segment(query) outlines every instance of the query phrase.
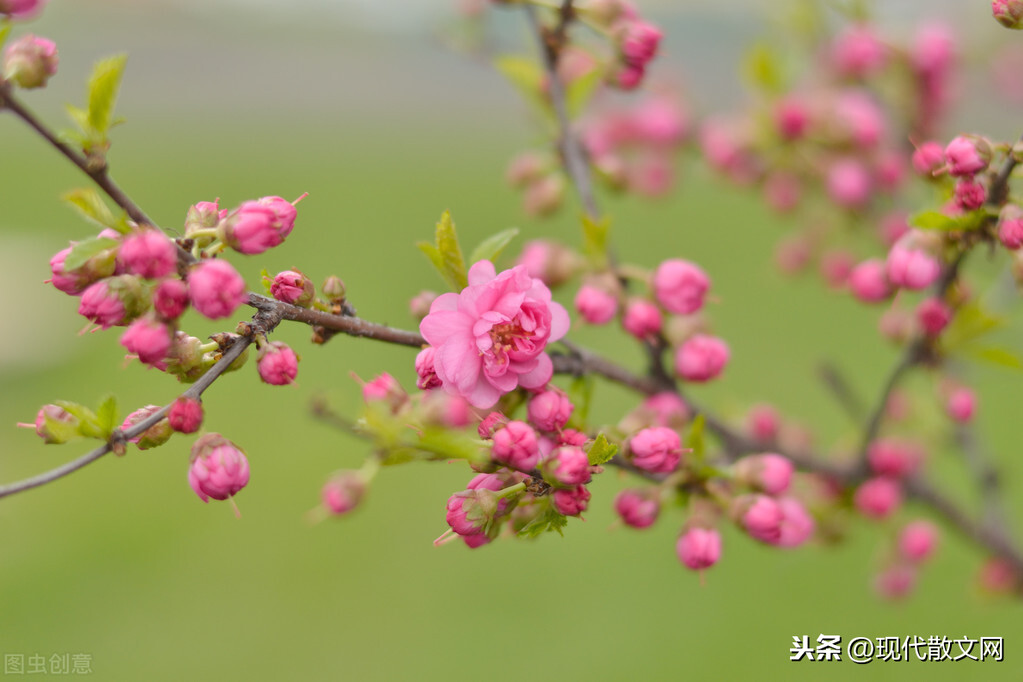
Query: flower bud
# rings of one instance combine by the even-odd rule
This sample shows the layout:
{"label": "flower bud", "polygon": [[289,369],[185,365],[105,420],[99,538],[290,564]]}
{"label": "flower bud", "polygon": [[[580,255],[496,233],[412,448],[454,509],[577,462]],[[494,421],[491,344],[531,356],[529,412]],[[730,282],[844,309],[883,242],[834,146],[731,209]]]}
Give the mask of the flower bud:
{"label": "flower bud", "polygon": [[695,526],[685,531],[679,538],[676,545],[676,551],[680,561],[688,568],[692,570],[702,570],[710,567],[717,563],[721,555],[721,537],[719,532],[714,528],[707,529]]}
{"label": "flower bud", "polygon": [[559,390],[551,389],[537,394],[530,399],[527,412],[529,421],[537,428],[542,431],[551,432],[559,431],[565,427],[572,413],[574,407],[566,395]]}
{"label": "flower bud", "polygon": [[496,431],[507,425],[509,421],[506,416],[499,412],[495,411],[490,413],[478,424],[478,433],[481,439],[486,440],[492,439]]}
{"label": "flower bud", "polygon": [[292,349],[283,342],[276,341],[265,344],[260,350],[257,365],[260,377],[264,383],[272,385],[287,385],[293,383],[297,375],[299,358]]}
{"label": "flower bud", "polygon": [[423,290],[409,301],[409,309],[413,317],[421,321],[424,318],[429,314],[433,302],[439,295],[435,292]]}
{"label": "flower bud", "polygon": [[187,283],[176,278],[162,280],[153,293],[153,307],[159,317],[165,320],[175,320],[183,314],[188,305],[189,300]]}
{"label": "flower bud", "polygon": [[147,279],[156,279],[164,277],[174,272],[177,264],[177,253],[173,242],[158,230],[144,229],[125,237],[118,251],[117,260],[120,266],[126,271]]}
{"label": "flower bud", "polygon": [[[54,429],[49,425],[48,421],[67,425],[77,429],[80,421],[64,409],[54,404],[48,404],[39,409],[34,424],[18,423],[20,427],[34,428],[37,435],[43,439],[45,444],[60,444],[68,441],[71,436],[62,429]],[[76,430],[74,435],[78,435]]]}
{"label": "flower bud", "polygon": [[937,259],[922,250],[913,248],[903,245],[904,239],[894,245],[889,252],[886,263],[886,270],[889,281],[894,285],[908,289],[917,290],[926,288],[935,282],[940,275],[941,267]]}
{"label": "flower bud", "polygon": [[574,304],[576,309],[586,322],[597,325],[604,324],[612,320],[617,312],[618,304],[616,297],[601,287],[586,284],[580,288],[574,300]]}
{"label": "flower bud", "polygon": [[624,59],[629,64],[643,66],[656,55],[659,43],[663,36],[662,31],[657,27],[647,22],[640,20],[626,21],[618,34],[618,46]]}
{"label": "flower bud", "polygon": [[288,270],[277,273],[273,279],[270,287],[271,295],[277,300],[302,307],[308,307],[315,295],[315,289],[312,281],[299,271]]}
{"label": "flower bud", "polygon": [[976,408],[977,399],[975,393],[970,389],[966,387],[958,387],[951,390],[946,398],[945,410],[949,417],[958,422],[963,423],[969,423],[973,418]]}
{"label": "flower bud", "polygon": [[942,332],[952,319],[953,311],[945,302],[938,298],[933,297],[923,300],[916,309],[916,318],[924,332],[927,336],[936,337]]}
{"label": "flower bud", "polygon": [[715,378],[721,373],[729,361],[730,353],[728,345],[718,337],[698,333],[686,341],[677,349],[675,357],[675,370],[678,376],[688,381],[699,382],[705,382]]}
{"label": "flower bud", "polygon": [[167,419],[171,427],[175,431],[188,434],[196,432],[202,424],[203,418],[203,410],[200,400],[188,398],[178,398],[171,406],[167,414]]}
{"label": "flower bud", "polygon": [[608,74],[608,80],[609,84],[625,91],[630,91],[638,88],[645,75],[645,65],[636,63],[627,63],[616,65],[616,68],[609,69]]}
{"label": "flower bud", "polygon": [[213,202],[198,202],[189,208],[184,225],[185,237],[193,239],[202,247],[208,245],[212,240],[212,236],[195,236],[196,231],[207,230],[217,227],[228,215],[228,210],[219,208],[218,200]]}
{"label": "flower bud", "polygon": [[684,315],[692,314],[703,307],[706,294],[710,286],[710,280],[701,268],[692,262],[679,259],[669,259],[659,265],[653,277],[653,289],[658,302],[669,312]]}
{"label": "flower bud", "polygon": [[493,522],[498,506],[498,500],[492,491],[482,487],[456,493],[450,497],[447,503],[446,521],[455,533],[462,536],[469,536],[481,534],[486,534]]}
{"label": "flower bud", "polygon": [[655,336],[660,333],[663,326],[663,319],[659,308],[647,299],[635,298],[628,302],[622,321],[622,325],[626,331],[637,339],[644,340]]}
{"label": "flower bud", "polygon": [[786,515],[776,500],[765,495],[747,495],[736,499],[733,505],[733,516],[738,518],[742,526],[752,538],[773,545],[781,539],[782,532],[781,527]]}
{"label": "flower bud", "polygon": [[149,318],[140,318],[131,324],[125,331],[121,337],[120,344],[126,348],[128,352],[137,356],[139,360],[145,364],[165,370],[166,365],[162,362],[167,355],[171,347],[171,331],[165,324]]}
{"label": "flower bud", "polygon": [[940,170],[945,164],[945,158],[944,151],[938,143],[933,141],[927,141],[917,146],[912,156],[912,164],[917,173],[926,178],[933,178],[936,172]]}
{"label": "flower bud", "polygon": [[540,468],[545,480],[555,486],[569,488],[587,483],[591,480],[590,466],[586,452],[579,447],[565,446],[554,449],[540,464]]}
{"label": "flower bud", "polygon": [[57,73],[58,57],[55,43],[47,39],[28,34],[9,44],[4,52],[3,67],[3,79],[26,89],[43,88],[50,77]]}
{"label": "flower bud", "polygon": [[386,402],[393,412],[397,412],[408,400],[408,395],[397,380],[388,373],[384,372],[362,386],[362,398],[367,403],[379,401]]}
{"label": "flower bud", "polygon": [[[167,442],[173,434],[173,430],[165,417],[135,437],[129,439],[129,442],[135,443],[140,450],[144,450],[157,447]],[[148,405],[129,414],[121,425],[120,430],[126,431],[135,425],[143,421],[160,410],[160,406]]]}
{"label": "flower bud", "polygon": [[856,509],[865,516],[880,519],[888,516],[901,504],[902,496],[899,484],[893,479],[886,477],[878,477],[867,480],[857,488],[854,497],[854,502]]}
{"label": "flower bud", "polygon": [[830,166],[827,172],[827,190],[830,198],[838,205],[843,208],[854,209],[862,208],[869,201],[873,187],[873,182],[869,171],[863,163],[856,159],[843,159]]}
{"label": "flower bud", "polygon": [[[198,338],[190,336],[181,331],[176,331],[165,360],[167,367],[166,371],[178,377],[181,382],[192,383],[198,379],[212,363],[206,364],[204,354],[201,348],[202,342]],[[248,357],[246,352],[242,357]]]}
{"label": "flower bud", "polygon": [[285,226],[272,206],[256,201],[247,201],[242,204],[219,225],[219,238],[230,247],[241,253],[250,255],[259,254],[282,243],[286,235]]}
{"label": "flower bud", "polygon": [[861,24],[848,27],[837,36],[832,46],[832,60],[836,70],[840,76],[854,78],[862,78],[876,72],[885,66],[887,54],[886,49],[877,37],[871,27]]}
{"label": "flower bud", "polygon": [[514,469],[527,472],[535,468],[540,455],[538,439],[535,431],[527,423],[520,421],[510,421],[505,427],[493,434],[493,459]]}
{"label": "flower bud", "polygon": [[867,452],[867,457],[871,470],[878,475],[899,478],[911,475],[919,469],[926,457],[925,453],[919,445],[915,443],[892,438],[880,438],[869,445]]}
{"label": "flower bud", "polygon": [[972,211],[982,207],[986,199],[986,191],[983,185],[969,178],[964,177],[957,182],[954,189],[954,201],[957,206],[964,211]]}
{"label": "flower bud", "polygon": [[746,431],[753,440],[763,444],[772,444],[778,439],[781,425],[781,418],[777,410],[772,405],[760,404],[751,407],[746,416]]}
{"label": "flower bud", "polygon": [[944,150],[949,174],[958,177],[966,176],[971,177],[987,168],[992,156],[992,150],[990,144],[982,137],[971,135],[967,136],[957,136],[951,140]]}
{"label": "flower bud", "polygon": [[136,276],[122,275],[101,280],[91,285],[82,293],[78,313],[99,325],[104,329],[124,325],[133,320],[147,308],[149,303],[141,283]]}
{"label": "flower bud", "polygon": [[802,545],[811,537],[815,529],[815,522],[801,502],[791,497],[777,499],[778,505],[782,512],[783,518],[780,528],[781,532],[779,537],[774,544],[779,547],[792,548]]}
{"label": "flower bud", "polygon": [[541,217],[553,214],[561,205],[565,194],[565,182],[562,176],[558,174],[551,174],[529,184],[526,189],[523,200],[523,206],[526,213],[534,217]]}
{"label": "flower bud", "polygon": [[916,585],[917,577],[917,571],[915,567],[902,564],[896,564],[885,569],[876,576],[875,583],[875,589],[879,595],[889,600],[896,600],[904,598],[910,594]]}
{"label": "flower bud", "polygon": [[[344,303],[346,296],[346,288],[344,282],[338,277],[334,275],[330,275],[324,281],[321,287],[321,290],[326,298],[333,303]],[[425,314],[429,312],[429,305],[427,305]]]}
{"label": "flower bud", "polygon": [[615,511],[626,525],[639,529],[651,526],[658,518],[661,504],[656,491],[649,489],[627,489],[620,492],[616,497],[614,503]]}
{"label": "flower bud", "polygon": [[249,465],[244,453],[233,443],[218,433],[210,433],[199,438],[192,446],[190,459],[191,463],[188,476],[189,484],[204,503],[210,499],[223,500],[232,497],[247,485],[250,476]]}
{"label": "flower bud", "polygon": [[790,141],[802,137],[808,129],[810,122],[810,114],[808,108],[803,102],[790,98],[785,98],[778,103],[774,111],[774,125],[779,135],[785,140]]}
{"label": "flower bud", "polygon": [[923,562],[931,556],[936,548],[939,537],[939,531],[935,525],[927,521],[919,520],[908,523],[901,531],[898,540],[898,547],[900,555],[904,558],[915,563]]}
{"label": "flower bud", "polygon": [[78,268],[69,271],[65,269],[65,261],[67,257],[73,250],[74,242],[72,245],[60,251],[51,258],[50,265],[52,276],[51,283],[59,290],[70,295],[79,295],[91,284],[113,275],[116,269],[116,249],[108,249],[95,255]]}
{"label": "flower bud", "polygon": [[545,240],[533,240],[525,244],[516,265],[524,265],[530,277],[539,278],[550,287],[554,287],[562,283],[571,277],[576,268],[577,257],[571,250],[560,244]]}
{"label": "flower bud", "polygon": [[506,171],[506,181],[514,188],[524,188],[536,181],[541,179],[550,166],[544,156],[534,151],[526,151],[513,158]]}
{"label": "flower bud", "polygon": [[998,238],[1002,245],[1011,250],[1018,250],[1023,244],[1023,211],[1012,203],[1003,208],[999,216],[998,231]]}
{"label": "flower bud", "polygon": [[640,431],[630,439],[628,443],[630,458],[634,466],[643,470],[658,473],[670,473],[678,467],[682,452],[681,440],[679,434],[672,429],[665,427],[650,427]]}
{"label": "flower bud", "polygon": [[991,7],[994,18],[1001,24],[1007,28],[1018,30],[1023,29],[1023,0],[992,0]]}
{"label": "flower bud", "polygon": [[324,485],[321,492],[321,497],[324,508],[333,515],[340,516],[346,514],[356,508],[362,500],[366,491],[366,482],[359,471],[345,471],[331,477]]}
{"label": "flower bud", "polygon": [[591,495],[585,485],[579,485],[575,487],[567,489],[557,489],[551,495],[552,501],[555,508],[560,514],[567,516],[577,516],[587,509]]}
{"label": "flower bud", "polygon": [[188,279],[189,294],[192,305],[199,313],[210,319],[218,319],[230,316],[247,298],[244,280],[230,264],[223,260],[215,259],[202,261],[192,269]]}
{"label": "flower bud", "polygon": [[870,303],[880,302],[891,296],[892,290],[887,277],[886,265],[877,259],[870,259],[860,263],[850,271],[848,279],[850,290],[857,299],[863,302]]}
{"label": "flower bud", "polygon": [[415,366],[418,377],[417,383],[417,387],[423,390],[433,389],[442,386],[441,380],[437,377],[434,363],[435,349],[431,346],[426,346],[417,355],[415,362]]}
{"label": "flower bud", "polygon": [[785,457],[772,453],[746,456],[734,464],[734,470],[737,480],[772,496],[781,495],[789,488],[794,470],[792,462]]}

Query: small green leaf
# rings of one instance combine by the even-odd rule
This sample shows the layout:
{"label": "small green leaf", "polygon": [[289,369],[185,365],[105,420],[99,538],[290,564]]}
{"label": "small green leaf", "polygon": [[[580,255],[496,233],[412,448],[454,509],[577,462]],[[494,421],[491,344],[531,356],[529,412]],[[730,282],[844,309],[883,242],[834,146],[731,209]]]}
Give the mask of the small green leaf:
{"label": "small green leaf", "polygon": [[567,525],[567,518],[549,506],[545,511],[533,519],[517,532],[517,536],[529,538],[536,537],[546,532],[555,531],[562,535],[561,529]]}
{"label": "small green leaf", "polygon": [[448,211],[445,211],[436,225],[435,238],[435,245],[420,241],[417,245],[429,258],[443,278],[454,291],[460,291],[467,286],[467,275],[465,262],[458,241],[455,226]]}
{"label": "small green leaf", "polygon": [[495,68],[501,73],[534,105],[544,110],[550,111],[548,104],[541,96],[541,87],[544,75],[538,64],[530,59],[515,55],[506,55],[495,58],[494,62]]}
{"label": "small green leaf", "polygon": [[112,395],[104,399],[97,411],[97,420],[99,428],[102,433],[104,438],[109,438],[113,431],[119,424],[119,413],[116,398]]}
{"label": "small green leaf", "polygon": [[7,38],[11,32],[12,26],[9,21],[0,22],[0,47],[2,47]]}
{"label": "small green leaf", "polygon": [[104,136],[111,126],[112,114],[115,104],[122,77],[127,55],[122,54],[100,60],[94,67],[88,88],[88,124],[91,129]]}
{"label": "small green leaf", "polygon": [[473,464],[483,464],[489,460],[489,455],[480,444],[478,439],[472,438],[463,432],[434,427],[425,428],[413,446],[430,454],[432,459],[463,459]]}
{"label": "small green leaf", "polygon": [[504,249],[519,233],[518,228],[510,228],[487,238],[474,249],[470,256],[469,262],[474,263],[481,260],[486,260],[495,261],[496,259]]}
{"label": "small green leaf", "polygon": [[119,229],[122,221],[118,221],[102,199],[98,192],[92,189],[81,188],[73,190],[62,195],[61,199],[70,205],[81,215],[86,219],[103,227],[108,227],[114,229]]}
{"label": "small green leaf", "polygon": [[705,452],[705,441],[704,437],[705,421],[705,416],[701,413],[696,416],[691,425],[685,440],[685,447],[692,450],[694,457],[698,460],[702,460]]}
{"label": "small green leaf", "polygon": [[758,43],[748,50],[744,58],[743,69],[744,74],[751,84],[760,89],[769,93],[780,93],[784,86],[779,57],[775,49],[763,43]]}
{"label": "small green leaf", "polygon": [[65,271],[75,270],[83,265],[91,258],[117,245],[117,241],[113,239],[104,237],[93,237],[77,243],[72,249],[66,258],[63,266]]}
{"label": "small green leaf", "polygon": [[566,107],[569,117],[574,118],[582,112],[596,91],[598,87],[603,81],[604,75],[601,69],[595,68],[571,82],[568,86],[565,93]]}
{"label": "small green leaf", "polygon": [[47,435],[46,442],[53,444],[61,444],[73,439],[81,436],[80,425],[78,422],[71,423],[53,418],[48,415],[44,414],[45,427]]}
{"label": "small green leaf", "polygon": [[89,122],[89,116],[88,111],[72,105],[68,104],[65,105],[68,115],[83,134],[88,131],[90,127]]}
{"label": "small green leaf", "polygon": [[582,221],[584,244],[584,250],[593,264],[598,269],[603,269],[607,263],[608,236],[610,228],[610,218],[605,218],[595,221],[583,214]]}
{"label": "small green leaf", "polygon": [[53,403],[60,407],[79,420],[80,424],[76,425],[77,434],[92,438],[104,438],[99,427],[97,415],[90,409],[80,404],[69,401],[57,400]]}
{"label": "small green leaf", "polygon": [[944,346],[948,351],[961,348],[986,335],[1004,327],[1006,323],[1004,319],[993,314],[984,309],[979,303],[972,302],[966,304],[959,308],[943,335]]}
{"label": "small green leaf", "polygon": [[987,214],[985,210],[978,210],[959,216],[951,217],[937,211],[926,211],[915,214],[908,221],[910,225],[922,229],[945,231],[967,231],[977,229],[984,225]]}
{"label": "small green leaf", "polygon": [[264,267],[260,272],[261,276],[261,280],[266,294],[268,296],[272,296],[271,287],[273,279]]}
{"label": "small green leaf", "polygon": [[618,446],[609,442],[602,432],[597,437],[587,453],[589,462],[591,466],[596,466],[604,463],[612,459],[618,451]]}
{"label": "small green leaf", "polygon": [[999,366],[1017,370],[1023,369],[1023,360],[1016,354],[1006,349],[998,347],[985,347],[981,348],[970,348],[966,350],[967,354],[978,360]]}

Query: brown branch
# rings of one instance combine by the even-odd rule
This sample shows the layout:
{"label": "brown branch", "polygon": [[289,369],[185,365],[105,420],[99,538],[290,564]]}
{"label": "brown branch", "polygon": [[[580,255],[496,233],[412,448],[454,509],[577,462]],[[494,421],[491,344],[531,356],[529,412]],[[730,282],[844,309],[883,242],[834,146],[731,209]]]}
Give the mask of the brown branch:
{"label": "brown branch", "polygon": [[311,326],[316,326],[353,336],[361,337],[418,348],[427,343],[419,333],[390,327],[352,316],[332,314],[286,303],[250,292],[247,304],[261,311],[276,311],[286,320],[301,322]]}

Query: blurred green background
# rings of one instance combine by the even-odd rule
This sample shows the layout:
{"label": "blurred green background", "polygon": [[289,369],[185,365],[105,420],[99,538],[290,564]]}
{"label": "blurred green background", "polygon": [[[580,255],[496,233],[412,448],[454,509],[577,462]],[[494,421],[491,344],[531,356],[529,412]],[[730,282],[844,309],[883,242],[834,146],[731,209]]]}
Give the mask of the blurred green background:
{"label": "blurred green background", "polygon": [[[178,437],[157,450],[105,458],[62,481],[0,502],[0,653],[25,655],[90,654],[95,678],[115,680],[246,679],[586,679],[903,678],[924,672],[933,680],[1021,678],[1019,604],[986,598],[973,586],[981,557],[962,537],[947,535],[914,594],[899,604],[884,603],[872,592],[872,579],[898,522],[850,524],[847,543],[787,552],[764,548],[726,528],[723,561],[702,579],[680,567],[673,550],[682,516],[669,510],[654,528],[640,533],[615,527],[610,500],[628,480],[611,471],[596,480],[586,521],[571,520],[564,538],[497,542],[478,551],[430,544],[445,529],[444,502],[470,478],[464,465],[409,466],[382,471],[360,511],[346,519],[311,526],[303,519],[331,470],[359,466],[368,448],[310,419],[309,398],[325,394],[342,412],[355,413],[360,392],[350,373],[368,377],[387,370],[412,385],[412,351],[344,337],[314,348],[304,327],[284,325],[275,335],[302,353],[298,387],[262,386],[251,367],[220,382],[206,394],[207,426],[235,440],[250,456],[253,480],[238,498],[240,521],[226,504],[202,505],[185,483],[190,438]],[[389,13],[372,3],[273,5],[52,1],[40,20],[24,28],[58,41],[62,71],[47,90],[24,97],[50,124],[63,126],[62,102],[81,102],[90,63],[122,49],[131,53],[119,108],[129,121],[114,133],[111,174],[161,225],[178,228],[190,203],[220,197],[225,208],[263,194],[308,195],[288,243],[262,256],[232,259],[255,289],[260,271],[298,267],[316,279],[338,273],[362,317],[411,329],[407,300],[421,289],[442,286],[413,242],[429,237],[441,210],[450,209],[467,246],[514,224],[525,239],[548,236],[578,243],[572,207],[550,222],[528,221],[501,176],[512,153],[535,141],[524,106],[487,66],[447,50],[441,38],[451,9],[445,2],[394,4]],[[897,354],[875,334],[877,314],[807,280],[783,280],[766,257],[788,225],[766,214],[756,199],[690,170],[674,198],[656,203],[607,199],[621,258],[650,265],[669,255],[698,260],[714,278],[713,325],[732,345],[733,360],[723,380],[697,394],[737,419],[752,402],[769,401],[813,429],[824,448],[851,442],[850,424],[814,375],[817,362],[834,361],[864,395],[874,395]],[[0,114],[0,283],[5,294],[0,360],[0,481],[14,481],[70,460],[91,445],[42,446],[31,431],[12,428],[57,397],[91,403],[114,391],[124,409],[168,402],[181,388],[167,376],[124,362],[116,330],[78,336],[77,302],[44,284],[49,256],[90,229],[56,200],[62,192],[88,183],[12,116]],[[1006,637],[1004,663],[873,664],[788,662],[792,635]],[[651,10],[667,27],[665,68],[698,72],[692,95],[706,104],[735,98],[735,85],[699,90],[710,77],[692,63],[729,69],[738,57],[704,62],[708,49],[737,50],[761,28],[755,3],[716,12],[697,2],[685,12],[662,3]],[[983,402],[978,426],[1005,469],[1008,490],[1019,491],[1018,376],[969,366]],[[640,354],[616,334],[583,329],[576,337],[640,369]],[[613,424],[636,399],[600,383],[595,421]],[[967,500],[963,469],[952,449],[934,455],[936,472]],[[184,327],[198,337],[226,327],[188,315]],[[522,22],[507,12],[498,30],[519,38]],[[1009,516],[1018,521],[1023,505],[1016,495]],[[909,506],[900,521],[921,513]]]}

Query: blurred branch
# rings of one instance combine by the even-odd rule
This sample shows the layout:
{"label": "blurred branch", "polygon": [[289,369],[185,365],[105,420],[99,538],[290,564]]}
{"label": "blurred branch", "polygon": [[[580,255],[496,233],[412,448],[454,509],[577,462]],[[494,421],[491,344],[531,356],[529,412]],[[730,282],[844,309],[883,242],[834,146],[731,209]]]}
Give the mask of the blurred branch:
{"label": "blurred branch", "polygon": [[825,386],[829,389],[845,412],[853,421],[858,423],[864,419],[866,414],[866,408],[861,399],[835,364],[829,361],[824,361],[818,367],[818,375]]}

